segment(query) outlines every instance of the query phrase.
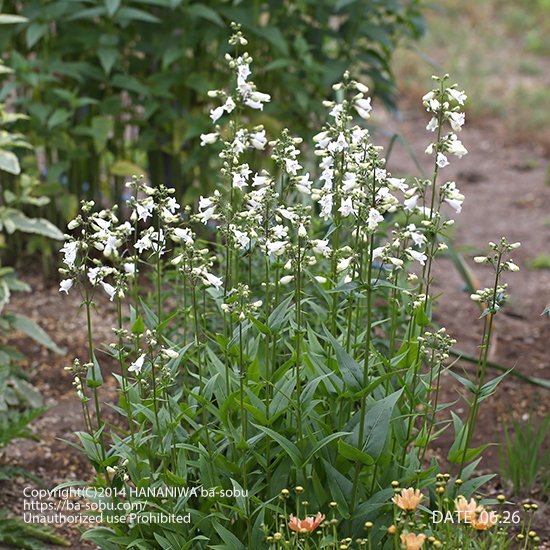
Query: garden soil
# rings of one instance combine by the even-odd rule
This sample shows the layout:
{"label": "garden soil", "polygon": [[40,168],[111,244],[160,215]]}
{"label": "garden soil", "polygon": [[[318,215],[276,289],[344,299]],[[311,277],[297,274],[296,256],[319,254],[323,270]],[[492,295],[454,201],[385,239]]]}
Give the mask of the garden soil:
{"label": "garden soil", "polygon": [[[529,262],[543,253],[550,253],[550,176],[547,156],[535,147],[510,146],[497,122],[477,122],[466,127],[460,137],[470,153],[461,160],[451,159],[451,165],[441,171],[442,177],[455,181],[466,197],[462,213],[458,216],[452,244],[460,250],[481,286],[492,284],[491,269],[473,263],[472,256],[485,252],[487,241],[496,241],[503,235],[511,242],[520,241],[523,246],[514,252],[514,259],[521,268],[520,273],[508,273],[510,301],[496,318],[497,331],[491,358],[494,362],[532,377],[550,379],[548,344],[550,340],[550,319],[541,313],[550,302],[550,269],[529,269]],[[66,356],[56,355],[21,337],[13,341],[28,355],[25,368],[31,380],[43,392],[50,409],[32,425],[38,440],[17,441],[3,451],[2,460],[25,467],[44,480],[46,487],[51,488],[60,482],[91,479],[94,473],[82,455],[67,442],[75,442],[74,431],[83,429],[80,405],[74,394],[71,376],[64,368],[76,357],[86,358],[85,322],[76,294],[60,296],[58,287],[20,269],[19,273],[34,288],[30,294],[14,296],[9,309],[31,316],[42,325],[58,344],[69,350]],[[458,340],[457,349],[473,355],[478,351],[482,325],[479,308],[464,290],[464,283],[450,259],[443,258],[438,261],[435,273],[434,294],[442,293],[434,313],[435,320],[446,326],[450,335]],[[500,384],[492,398],[482,403],[475,443],[501,442],[503,417],[547,414],[550,403],[550,390],[540,389],[509,376]],[[424,161],[423,151],[431,136],[424,129],[428,119],[416,110],[404,108],[398,121],[385,115],[372,122],[401,134],[409,144],[428,173],[432,170]],[[23,512],[25,486],[38,487],[35,483],[24,480],[0,482],[0,508],[5,505],[17,516]],[[387,163],[394,176],[418,173],[408,150],[397,143]],[[111,303],[100,301],[101,315],[94,314],[93,320],[104,343],[113,340],[114,311]],[[443,402],[456,402],[453,410],[464,413],[464,402],[460,397],[461,388],[450,375],[443,378]],[[543,519],[549,514],[548,495],[535,494],[532,498],[540,504],[539,523],[534,525],[550,548],[550,532]],[[500,467],[497,445],[486,450],[479,473],[496,472]],[[73,542],[73,548],[94,548],[79,540],[79,526],[59,525],[60,531]],[[452,440],[452,433],[444,433],[433,452],[445,463],[446,451]],[[489,493],[510,492],[496,477],[488,489]],[[106,376],[109,400],[116,401],[116,391],[112,377]],[[460,361],[454,368],[472,373],[475,366]],[[390,135],[376,135],[377,143],[387,142]],[[106,354],[103,363],[105,372],[109,372],[109,362]],[[521,497],[510,497],[516,503],[521,503]]]}

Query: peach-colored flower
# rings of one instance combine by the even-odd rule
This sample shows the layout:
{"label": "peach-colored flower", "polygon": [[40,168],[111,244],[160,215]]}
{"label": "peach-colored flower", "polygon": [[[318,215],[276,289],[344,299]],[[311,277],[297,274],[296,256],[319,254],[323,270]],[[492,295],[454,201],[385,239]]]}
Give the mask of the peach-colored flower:
{"label": "peach-colored flower", "polygon": [[419,490],[411,487],[401,491],[401,493],[393,497],[392,500],[397,506],[403,510],[407,511],[411,511],[416,509],[424,497]]}
{"label": "peach-colored flower", "polygon": [[476,516],[476,510],[478,506],[476,502],[472,497],[469,502],[468,502],[464,496],[460,495],[455,501],[455,508],[457,516],[458,521],[467,523],[471,523],[475,520]]}
{"label": "peach-colored flower", "polygon": [[306,517],[303,521],[290,514],[290,517],[288,525],[291,530],[301,533],[305,533],[314,531],[324,520],[326,516],[318,512],[316,517]]}
{"label": "peach-colored flower", "polygon": [[490,528],[495,525],[498,521],[497,513],[494,511],[489,511],[481,506],[476,509],[476,515],[474,519],[471,523],[472,527],[477,530],[482,531],[486,530]]}
{"label": "peach-colored flower", "polygon": [[402,545],[408,550],[420,550],[422,547],[426,539],[426,535],[422,534],[406,533],[408,534],[401,534],[400,537]]}

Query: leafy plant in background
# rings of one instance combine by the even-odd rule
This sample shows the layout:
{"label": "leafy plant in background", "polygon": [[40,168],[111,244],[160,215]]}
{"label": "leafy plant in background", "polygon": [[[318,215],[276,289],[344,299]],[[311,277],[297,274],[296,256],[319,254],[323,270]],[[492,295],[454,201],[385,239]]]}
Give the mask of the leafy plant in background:
{"label": "leafy plant in background", "polygon": [[[63,246],[64,262],[60,292],[80,292],[88,328],[89,356],[71,366],[87,429],[78,433],[81,448],[98,472],[90,497],[108,501],[115,512],[104,515],[105,526],[88,531],[84,537],[104,548],[204,548],[240,549],[262,547],[281,522],[289,529],[315,530],[331,507],[341,520],[336,534],[328,530],[322,548],[344,543],[338,537],[363,537],[366,520],[373,523],[368,539],[373,546],[397,544],[387,532],[395,520],[392,483],[437,494],[438,464],[434,457],[427,464],[428,450],[450,423],[440,415],[450,405],[441,402],[440,384],[454,339],[431,323],[433,262],[445,248],[438,238],[453,223],[443,215],[446,207],[459,212],[464,198],[453,181],[438,182],[452,154],[460,157],[468,153],[457,136],[465,119],[461,111],[466,96],[443,77],[423,99],[435,137],[426,150],[433,160],[432,178],[394,179],[366,129],[353,123],[355,115],[368,119],[372,107],[367,87],[345,75],[334,87],[338,100],[326,102],[330,119],[313,139],[319,167],[302,168],[299,145],[304,141],[285,130],[272,142],[253,115],[272,99],[250,80],[251,55],[242,52],[247,43],[237,24],[229,43],[237,52],[225,58],[233,75],[231,87],[211,91],[213,130],[201,135],[201,142],[215,149],[221,183],[211,196],[201,196],[196,210],[181,206],[167,185],[152,187],[136,177],[130,184],[129,221],[124,221],[117,207],[100,209],[88,200],[68,228],[75,233]],[[508,256],[519,245],[500,240],[483,260],[495,268],[494,286],[472,296],[483,305],[484,332],[477,372],[472,379],[456,375],[468,390],[466,421],[452,414],[455,439],[447,457],[459,474],[452,487],[452,497],[469,499],[492,475],[473,477],[484,447],[470,448],[481,403],[493,393],[502,377],[487,381],[487,357],[494,317],[505,302],[504,272],[518,269]],[[101,344],[118,366],[114,375],[120,387],[119,427],[106,424],[102,407],[103,370],[91,314],[104,295],[116,305],[115,342]],[[503,539],[488,527],[484,541]],[[119,510],[122,506],[138,511],[134,517]],[[173,513],[181,520],[163,521]]]}
{"label": "leafy plant in background", "polygon": [[[30,286],[16,277],[15,269],[0,264],[0,449],[18,438],[36,438],[28,426],[45,411],[40,393],[29,383],[25,374],[17,365],[24,357],[19,350],[9,343],[9,338],[16,331],[22,332],[40,344],[58,353],[63,352],[36,322],[22,314],[6,311],[12,292],[30,292]],[[47,198],[36,196],[34,192],[36,184],[29,176],[22,174],[17,152],[21,149],[29,149],[30,145],[22,135],[11,131],[10,126],[27,117],[7,112],[4,105],[0,103],[0,180],[2,191],[0,202],[0,242],[5,248],[7,240],[21,232],[61,240],[65,237],[49,220],[28,217],[21,209],[26,205],[41,206],[48,202]],[[5,510],[0,509],[0,542],[32,550],[48,549],[44,542],[67,546],[68,542],[49,527],[29,525],[20,519],[9,517]],[[21,476],[40,482],[33,474],[21,467],[0,464],[0,482]],[[0,64],[0,73],[9,73],[8,67]],[[17,246],[13,246],[11,251],[17,251]]]}
{"label": "leafy plant in background", "polygon": [[548,436],[550,425],[550,413],[541,420],[537,419],[537,415],[531,412],[526,418],[516,419],[512,418],[510,422],[503,421],[503,443],[499,454],[501,463],[501,475],[504,481],[512,486],[514,494],[522,496],[532,494],[536,489],[542,497],[547,497],[550,490],[550,442]]}
{"label": "leafy plant in background", "polygon": [[258,83],[270,89],[278,103],[258,115],[256,121],[277,132],[282,121],[292,121],[298,131],[306,131],[320,116],[319,99],[349,65],[372,82],[375,94],[391,104],[395,87],[389,62],[399,40],[420,35],[423,29],[419,0],[329,0],[290,2],[269,1],[97,0],[69,1],[63,0],[32,0],[22,3],[10,0],[1,3],[9,24],[1,29],[0,46],[15,72],[0,94],[29,115],[26,134],[37,150],[42,192],[54,198],[48,217],[59,225],[74,216],[80,198],[105,198],[124,204],[124,177],[147,171],[152,179],[175,187],[180,198],[186,190],[196,194],[216,179],[216,171],[196,139],[209,125],[204,109],[210,102],[205,92],[220,85],[218,71],[211,71],[226,50],[225,29],[229,21],[239,21],[248,32],[251,50],[264,64]]}

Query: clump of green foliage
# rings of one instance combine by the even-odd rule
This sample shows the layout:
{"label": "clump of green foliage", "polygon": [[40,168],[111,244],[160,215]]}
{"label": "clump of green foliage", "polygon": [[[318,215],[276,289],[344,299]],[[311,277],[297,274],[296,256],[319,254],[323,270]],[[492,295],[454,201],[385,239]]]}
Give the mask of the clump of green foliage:
{"label": "clump of green foliage", "polygon": [[0,93],[0,101],[9,97],[28,118],[25,134],[41,154],[40,175],[45,181],[41,192],[55,198],[48,218],[58,223],[73,218],[80,198],[104,198],[124,204],[124,177],[147,171],[152,179],[176,187],[180,196],[196,182],[202,188],[215,180],[215,172],[195,140],[209,125],[205,115],[206,91],[220,86],[219,73],[211,70],[227,50],[225,31],[229,21],[238,21],[248,32],[251,50],[263,65],[258,84],[269,88],[278,103],[256,119],[278,132],[281,121],[292,122],[300,132],[320,117],[319,100],[324,92],[351,64],[370,81],[376,95],[391,104],[395,90],[390,59],[400,39],[418,36],[424,31],[419,0],[319,0],[315,2],[284,2],[269,0],[183,2],[179,0],[90,0],[78,2],[30,0],[23,3],[11,0],[2,3],[5,25],[0,36],[0,48],[15,72]]}

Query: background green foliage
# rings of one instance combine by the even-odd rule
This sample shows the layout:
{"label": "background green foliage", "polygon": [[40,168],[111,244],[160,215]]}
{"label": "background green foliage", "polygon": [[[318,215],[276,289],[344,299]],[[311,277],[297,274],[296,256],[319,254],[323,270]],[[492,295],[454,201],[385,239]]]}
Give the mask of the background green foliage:
{"label": "background green foliage", "polygon": [[419,0],[331,0],[267,1],[206,0],[202,2],[175,0],[34,0],[23,2],[1,2],[3,14],[17,14],[26,18],[12,25],[0,25],[0,47],[16,73],[2,88],[0,100],[8,99],[29,116],[25,134],[38,149],[37,161],[45,184],[42,192],[56,197],[48,216],[59,225],[74,215],[79,198],[103,198],[120,202],[125,177],[147,171],[151,180],[176,187],[180,196],[196,181],[203,188],[216,172],[207,170],[205,153],[198,145],[198,135],[210,127],[205,104],[207,90],[220,86],[217,67],[226,47],[228,22],[239,21],[250,38],[248,49],[264,69],[257,77],[258,86],[271,92],[278,107],[269,106],[257,119],[276,132],[281,122],[304,134],[319,115],[319,101],[347,67],[371,82],[375,94],[391,105],[395,88],[389,62],[399,39],[419,36],[423,29]]}

